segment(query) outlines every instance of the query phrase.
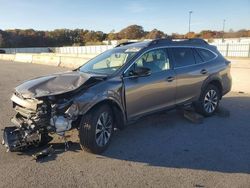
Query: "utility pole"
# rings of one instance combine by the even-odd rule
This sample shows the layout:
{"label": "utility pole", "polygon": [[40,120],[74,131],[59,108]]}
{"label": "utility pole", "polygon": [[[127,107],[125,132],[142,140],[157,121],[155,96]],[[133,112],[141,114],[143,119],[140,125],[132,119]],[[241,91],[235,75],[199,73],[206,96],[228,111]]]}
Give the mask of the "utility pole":
{"label": "utility pole", "polygon": [[222,42],[224,42],[224,38],[225,26],[226,20],[224,18],[223,22],[223,26],[222,35]]}
{"label": "utility pole", "polygon": [[189,30],[188,35],[188,39],[189,37],[189,36],[191,29],[191,16],[193,12],[194,11],[189,11],[189,28],[188,32]]}

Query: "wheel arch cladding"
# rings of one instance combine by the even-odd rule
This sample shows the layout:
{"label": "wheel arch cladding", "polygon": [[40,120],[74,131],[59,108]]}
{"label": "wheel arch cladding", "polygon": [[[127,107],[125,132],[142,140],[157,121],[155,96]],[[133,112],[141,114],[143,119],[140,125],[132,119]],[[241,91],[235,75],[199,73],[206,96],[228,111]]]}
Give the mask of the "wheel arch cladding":
{"label": "wheel arch cladding", "polygon": [[202,90],[206,88],[207,86],[211,84],[212,85],[216,86],[220,92],[220,100],[222,97],[223,87],[221,79],[217,77],[211,77],[208,79],[203,83]]}
{"label": "wheel arch cladding", "polygon": [[215,86],[219,89],[220,93],[220,97],[222,97],[222,89],[223,91],[222,83],[217,79],[218,80],[213,80],[208,83],[211,84]]}

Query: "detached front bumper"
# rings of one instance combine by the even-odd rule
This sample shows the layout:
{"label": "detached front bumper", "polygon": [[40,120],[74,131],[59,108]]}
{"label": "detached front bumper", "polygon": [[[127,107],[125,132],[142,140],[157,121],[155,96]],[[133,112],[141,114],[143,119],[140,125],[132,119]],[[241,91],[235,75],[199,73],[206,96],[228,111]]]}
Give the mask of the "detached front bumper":
{"label": "detached front bumper", "polygon": [[16,112],[16,114],[12,119],[12,123],[19,127],[26,126],[41,128],[49,125],[50,118],[49,107],[43,102],[45,101],[34,99],[24,99],[16,94],[12,94],[11,100],[13,103],[13,107]]}

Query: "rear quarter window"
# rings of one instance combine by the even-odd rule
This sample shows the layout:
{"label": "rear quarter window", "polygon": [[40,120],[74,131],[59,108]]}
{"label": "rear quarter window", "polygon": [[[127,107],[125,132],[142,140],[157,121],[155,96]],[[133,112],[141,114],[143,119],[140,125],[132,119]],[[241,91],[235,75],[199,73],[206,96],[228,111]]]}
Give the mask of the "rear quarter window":
{"label": "rear quarter window", "polygon": [[214,53],[210,52],[209,50],[203,49],[197,49],[197,50],[201,56],[202,58],[205,62],[208,61],[209,61],[215,58],[216,57]]}

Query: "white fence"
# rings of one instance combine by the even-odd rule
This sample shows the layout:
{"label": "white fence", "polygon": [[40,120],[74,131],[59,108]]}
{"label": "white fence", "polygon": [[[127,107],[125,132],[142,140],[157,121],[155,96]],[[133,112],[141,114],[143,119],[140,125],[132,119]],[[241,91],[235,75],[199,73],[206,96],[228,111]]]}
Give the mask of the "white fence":
{"label": "white fence", "polygon": [[232,44],[216,43],[211,43],[211,44],[216,46],[219,51],[220,51],[223,56],[230,57],[250,57],[250,44],[242,44],[240,43],[236,44]]}
{"label": "white fence", "polygon": [[115,46],[113,45],[98,45],[94,46],[83,46],[75,47],[71,46],[67,47],[55,47],[57,48],[50,47],[32,48],[0,48],[0,50],[4,50],[7,54],[24,53],[48,53],[52,51],[56,52],[54,53],[67,54],[98,54],[110,49],[111,49]]}
{"label": "white fence", "polygon": [[[88,54],[98,54],[110,49],[111,49],[115,46],[112,45],[99,45],[95,46],[85,46],[73,47],[69,47],[43,48],[0,48],[6,51],[6,53],[11,53],[9,54],[18,53],[46,53],[50,52],[50,49],[53,49],[56,53],[63,54],[71,54],[75,55]],[[231,44],[219,43],[210,43],[213,45],[217,47],[218,49],[222,54],[223,55],[227,57],[250,57],[250,44],[248,43],[235,43]]]}
{"label": "white fence", "polygon": [[111,49],[115,46],[111,45],[97,45],[95,46],[87,46],[71,47],[59,47],[55,48],[55,52],[57,53],[70,54],[98,54],[110,49]]}
{"label": "white fence", "polygon": [[[214,43],[210,43],[215,46],[216,46],[223,56],[230,57],[250,57],[250,44],[240,44],[242,43],[234,44]],[[70,47],[61,47],[55,48],[56,53],[71,54],[98,54],[103,52],[114,47],[113,45],[100,45],[98,46],[90,46]]]}
{"label": "white fence", "polygon": [[0,48],[0,50],[4,50],[7,54],[24,53],[47,53],[49,52],[49,48],[47,47],[37,47],[33,48]]}

